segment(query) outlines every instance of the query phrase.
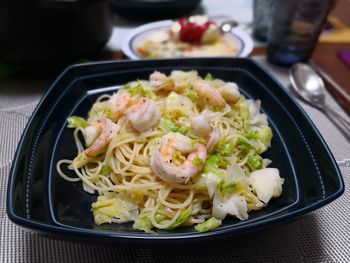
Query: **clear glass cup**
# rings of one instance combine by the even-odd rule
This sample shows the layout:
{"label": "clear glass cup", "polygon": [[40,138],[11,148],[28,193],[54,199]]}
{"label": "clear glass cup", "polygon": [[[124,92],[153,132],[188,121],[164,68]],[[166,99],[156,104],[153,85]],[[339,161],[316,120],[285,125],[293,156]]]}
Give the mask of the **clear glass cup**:
{"label": "clear glass cup", "polygon": [[304,62],[309,59],[316,45],[318,38],[329,13],[337,0],[273,0],[271,22],[268,35],[268,58],[271,62],[282,65],[288,66],[298,62]]}
{"label": "clear glass cup", "polygon": [[271,18],[271,14],[272,4],[273,0],[254,0],[253,5],[253,34],[254,38],[255,38],[262,41],[266,41],[267,40],[268,30]]}

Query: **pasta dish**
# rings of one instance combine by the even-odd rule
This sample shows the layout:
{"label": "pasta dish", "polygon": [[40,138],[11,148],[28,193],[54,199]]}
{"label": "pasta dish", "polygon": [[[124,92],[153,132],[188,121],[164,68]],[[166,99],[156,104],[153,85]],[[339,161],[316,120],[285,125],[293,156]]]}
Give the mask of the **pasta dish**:
{"label": "pasta dish", "polygon": [[[245,98],[235,83],[216,79],[209,73],[203,78],[195,71],[172,71],[169,76],[157,71],[150,75],[148,80],[138,80],[128,83],[113,94],[106,94],[99,97],[85,117],[71,116],[68,120],[68,127],[73,128],[78,155],[72,160],[62,159],[57,164],[57,172],[64,180],[81,183],[86,192],[97,195],[97,200],[90,206],[96,224],[133,222],[133,228],[150,233],[156,233],[157,229],[174,229],[178,227],[194,225],[196,230],[203,232],[218,228],[226,216],[233,216],[240,220],[247,220],[249,211],[261,209],[269,204],[270,199],[282,195],[283,180],[277,168],[267,168],[271,161],[261,156],[271,145],[272,132],[265,114],[260,111],[260,101]],[[67,166],[72,172],[64,173],[61,166]]]}
{"label": "pasta dish", "polygon": [[230,37],[228,34],[222,33],[215,22],[211,21],[205,16],[192,16],[188,18],[183,18],[178,21],[175,21],[170,28],[157,30],[148,34],[136,45],[136,50],[139,55],[146,58],[160,58],[183,57],[202,57],[225,56],[235,56],[238,52],[238,47]]}

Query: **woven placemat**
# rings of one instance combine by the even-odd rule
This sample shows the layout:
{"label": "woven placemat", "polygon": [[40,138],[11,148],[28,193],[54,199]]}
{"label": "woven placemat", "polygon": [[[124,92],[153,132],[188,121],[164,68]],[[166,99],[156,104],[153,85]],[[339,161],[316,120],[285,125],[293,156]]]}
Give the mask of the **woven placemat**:
{"label": "woven placemat", "polygon": [[[342,196],[330,204],[295,221],[279,225],[260,231],[232,238],[224,243],[217,244],[214,240],[201,246],[154,247],[112,246],[104,244],[94,244],[59,240],[44,236],[22,229],[15,225],[7,218],[5,206],[6,192],[9,170],[15,149],[23,129],[34,108],[38,101],[38,93],[28,96],[28,89],[25,97],[19,93],[11,96],[7,94],[0,94],[0,118],[1,122],[0,137],[0,262],[65,262],[170,262],[301,262],[350,262],[350,190],[346,189]],[[346,187],[350,185],[350,144],[327,118],[318,111],[305,104],[300,103],[317,126],[330,148],[336,160],[340,162],[340,168],[344,178]],[[289,84],[286,70],[270,65],[261,57],[255,60],[267,67],[276,78],[287,88]],[[331,106],[339,112],[344,113],[329,95],[327,99]]]}

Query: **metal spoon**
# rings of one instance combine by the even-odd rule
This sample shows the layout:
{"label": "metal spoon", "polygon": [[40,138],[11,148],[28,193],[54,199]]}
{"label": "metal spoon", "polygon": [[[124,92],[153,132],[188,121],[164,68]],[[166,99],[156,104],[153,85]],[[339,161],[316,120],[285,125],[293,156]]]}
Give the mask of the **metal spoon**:
{"label": "metal spoon", "polygon": [[220,30],[224,33],[227,33],[231,31],[232,29],[233,28],[238,26],[240,24],[237,21],[233,20],[227,20],[223,22],[219,25]]}
{"label": "metal spoon", "polygon": [[311,67],[306,64],[301,63],[297,63],[292,66],[289,74],[292,87],[295,93],[310,105],[318,109],[326,115],[340,130],[349,140],[350,138],[350,122],[327,105],[325,97],[325,87],[324,83],[322,79]]}

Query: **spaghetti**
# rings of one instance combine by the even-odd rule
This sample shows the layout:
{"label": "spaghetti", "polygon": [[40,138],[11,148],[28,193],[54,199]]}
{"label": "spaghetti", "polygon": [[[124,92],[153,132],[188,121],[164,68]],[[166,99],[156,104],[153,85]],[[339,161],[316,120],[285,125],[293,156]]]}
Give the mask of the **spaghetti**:
{"label": "spaghetti", "polygon": [[[73,116],[68,119],[68,127],[74,128],[74,137],[78,155],[74,160],[60,160],[57,164],[57,172],[65,180],[73,183],[80,182],[88,193],[98,195],[97,201],[92,204],[92,210],[96,224],[134,222],[133,227],[148,233],[155,233],[154,229],[172,229],[182,226],[196,225],[197,230],[203,232],[217,228],[228,214],[243,220],[247,220],[249,211],[264,208],[272,197],[278,197],[282,192],[283,181],[276,168],[267,168],[271,161],[260,156],[270,147],[272,132],[268,124],[266,115],[260,112],[260,101],[247,100],[240,92],[236,84],[215,79],[209,74],[203,79],[195,72],[174,71],[168,76],[159,72],[154,72],[147,81],[135,81],[127,84],[117,92],[111,95],[102,95],[92,107],[86,120],[80,117]],[[74,177],[64,173],[60,167],[65,164],[75,173]]]}

